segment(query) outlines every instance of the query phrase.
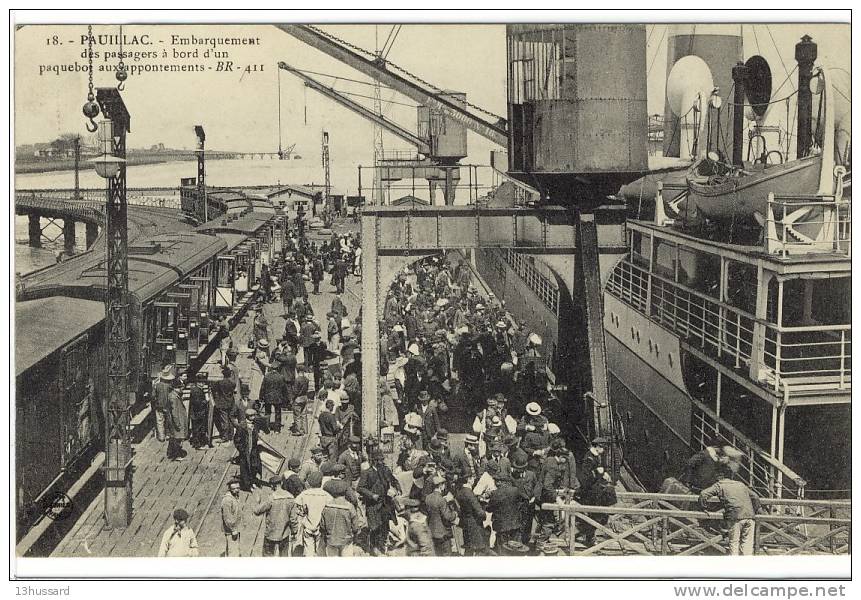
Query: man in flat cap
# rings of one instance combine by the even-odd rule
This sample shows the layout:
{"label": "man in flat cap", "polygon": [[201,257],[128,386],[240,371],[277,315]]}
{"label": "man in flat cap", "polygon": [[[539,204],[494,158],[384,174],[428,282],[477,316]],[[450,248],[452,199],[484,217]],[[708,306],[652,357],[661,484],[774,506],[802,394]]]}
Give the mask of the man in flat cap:
{"label": "man in flat cap", "polygon": [[451,542],[452,538],[452,526],[455,522],[457,515],[445,497],[446,483],[445,477],[437,475],[430,480],[434,490],[425,498],[425,506],[428,517],[428,523],[431,533],[436,556],[450,556],[452,552]]}
{"label": "man in flat cap", "polygon": [[407,513],[408,524],[406,545],[407,545],[407,556],[434,556],[434,552],[433,539],[427,521],[427,516],[420,509],[421,501],[409,498],[402,501],[404,508]]}
{"label": "man in flat cap", "polygon": [[322,537],[325,542],[325,556],[330,557],[348,557],[353,555],[353,544],[364,524],[355,506],[347,500],[346,495],[350,486],[344,480],[338,479],[331,482],[329,489],[332,499],[327,502],[321,513],[320,530]]}
{"label": "man in flat cap", "polygon": [[291,556],[291,543],[297,538],[299,530],[299,517],[294,495],[287,490],[287,481],[279,475],[274,475],[269,479],[269,484],[272,490],[268,497],[264,497],[255,491],[256,505],[253,510],[254,515],[265,515],[265,523],[262,556]]}

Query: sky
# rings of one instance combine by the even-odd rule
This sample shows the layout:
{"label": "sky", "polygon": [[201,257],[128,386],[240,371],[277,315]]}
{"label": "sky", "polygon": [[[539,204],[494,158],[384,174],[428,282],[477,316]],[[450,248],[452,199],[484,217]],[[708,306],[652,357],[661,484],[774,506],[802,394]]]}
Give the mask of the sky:
{"label": "sky", "polygon": [[[153,40],[169,41],[172,36],[241,36],[259,38],[260,46],[226,48],[239,65],[257,65],[263,72],[148,73],[129,77],[122,95],[132,117],[129,147],[146,147],[160,142],[170,147],[194,147],[193,124],[203,124],[209,149],[274,152],[278,147],[278,76],[276,64],[280,59],[298,68],[367,81],[366,77],[270,25],[124,25],[124,36],[149,34]],[[85,133],[81,106],[86,101],[87,83],[84,73],[39,74],[40,67],[80,62],[86,25],[51,26],[31,25],[15,31],[15,145],[50,141],[62,133]],[[503,117],[506,111],[505,25],[432,25],[404,24],[387,59],[441,88],[465,92],[469,101]],[[320,130],[329,130],[332,161],[367,164],[373,161],[373,125],[304,87],[293,74],[280,73],[282,138],[285,146],[296,143],[296,151],[307,159],[320,160]],[[819,44],[820,62],[849,69],[850,27],[819,24],[763,24],[730,27],[743,32],[745,57],[758,53],[769,60],[776,83],[794,68],[794,45],[805,32]],[[648,113],[663,113],[667,37],[673,33],[668,24],[647,25]],[[324,25],[322,29],[370,51],[384,43],[392,25]],[[383,90],[384,114],[414,132],[416,125],[414,102],[389,90]],[[468,162],[487,165],[493,144],[470,132]],[[371,96],[372,86],[340,81],[336,88]],[[95,73],[95,87],[116,85],[113,73]],[[385,132],[385,149],[409,149],[407,144]],[[95,25],[93,34],[118,34],[118,26]],[[115,65],[117,60],[99,61],[95,64]],[[117,51],[115,46],[102,46],[101,50]],[[411,106],[385,103],[391,99]],[[357,98],[368,107],[372,100]],[[320,80],[331,84],[330,78],[316,76]],[[54,34],[61,43],[53,45]],[[159,45],[139,49],[163,48]]]}

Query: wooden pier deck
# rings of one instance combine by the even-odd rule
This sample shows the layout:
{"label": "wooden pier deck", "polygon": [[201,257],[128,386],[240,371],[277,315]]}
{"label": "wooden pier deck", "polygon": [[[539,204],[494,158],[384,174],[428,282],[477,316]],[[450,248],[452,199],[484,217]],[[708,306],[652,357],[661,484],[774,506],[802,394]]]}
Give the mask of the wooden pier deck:
{"label": "wooden pier deck", "polygon": [[[236,454],[233,444],[227,443],[197,450],[184,443],[188,455],[185,461],[177,462],[166,459],[166,442],[159,442],[151,431],[134,447],[133,514],[131,524],[125,529],[106,530],[103,514],[104,494],[99,494],[83,512],[80,518],[50,555],[59,557],[156,557],[163,532],[172,524],[172,513],[177,508],[184,508],[190,515],[189,524],[197,535],[201,556],[221,556],[225,547],[220,516],[221,499],[226,491],[226,483],[239,469],[230,461]],[[316,417],[319,408],[316,402],[309,404],[309,436],[292,436],[287,426],[280,431],[261,435],[287,457],[297,456],[303,461],[318,440]],[[253,515],[252,510],[261,494],[258,490],[254,493],[241,492],[243,519],[241,530],[241,556],[261,556],[263,518]],[[330,307],[334,289],[327,281],[321,284],[321,295],[308,294],[317,319],[324,319]],[[360,303],[360,286],[355,277],[349,276],[347,284],[347,292],[341,296],[353,321],[356,317]],[[284,328],[283,310],[280,301],[266,305],[265,311],[274,335],[280,335]],[[245,317],[232,331],[233,343],[246,348],[252,325],[250,317]],[[243,370],[248,367],[249,357],[241,354],[237,361]],[[283,418],[289,426],[293,414],[287,409]]]}

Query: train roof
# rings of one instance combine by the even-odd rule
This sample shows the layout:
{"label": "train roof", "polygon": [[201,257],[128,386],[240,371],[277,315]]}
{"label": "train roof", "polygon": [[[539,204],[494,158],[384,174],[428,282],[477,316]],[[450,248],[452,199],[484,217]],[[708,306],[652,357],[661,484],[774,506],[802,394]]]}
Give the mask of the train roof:
{"label": "train roof", "polygon": [[104,319],[105,309],[103,302],[75,298],[57,297],[48,297],[39,299],[16,303],[15,330],[15,372],[17,377],[52,354],[57,350],[100,323]]}
{"label": "train roof", "polygon": [[225,251],[230,252],[238,246],[244,241],[248,239],[247,235],[243,234],[219,231],[214,234],[218,237],[226,242],[227,246]]}
{"label": "train roof", "polygon": [[264,213],[253,211],[239,216],[235,219],[229,220],[224,216],[207,222],[198,227],[196,231],[220,233],[218,232],[243,234],[252,236],[257,234],[273,217],[275,213]]}
{"label": "train roof", "polygon": [[[146,302],[162,292],[223,251],[228,246],[225,241],[215,236],[189,232],[173,232],[139,239],[129,245],[128,272],[129,291],[135,295],[140,302]],[[106,285],[106,260],[102,253],[84,260],[71,262],[67,265],[61,264],[49,281],[26,288],[22,300],[51,296],[65,296],[102,301]]]}

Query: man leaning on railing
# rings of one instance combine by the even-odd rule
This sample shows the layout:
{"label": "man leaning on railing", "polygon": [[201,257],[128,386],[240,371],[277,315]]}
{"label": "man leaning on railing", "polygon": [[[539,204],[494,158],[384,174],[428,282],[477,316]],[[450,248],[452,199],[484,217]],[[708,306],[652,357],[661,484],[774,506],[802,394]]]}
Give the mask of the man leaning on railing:
{"label": "man leaning on railing", "polygon": [[702,491],[699,498],[701,506],[707,511],[714,509],[709,504],[714,502],[719,503],[724,513],[724,518],[728,528],[728,532],[730,555],[754,555],[754,547],[755,515],[761,511],[761,505],[758,496],[745,484],[732,478],[732,472],[728,467],[724,466],[717,482]]}

